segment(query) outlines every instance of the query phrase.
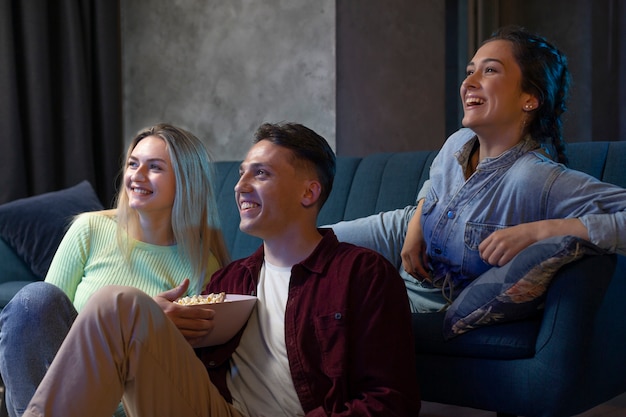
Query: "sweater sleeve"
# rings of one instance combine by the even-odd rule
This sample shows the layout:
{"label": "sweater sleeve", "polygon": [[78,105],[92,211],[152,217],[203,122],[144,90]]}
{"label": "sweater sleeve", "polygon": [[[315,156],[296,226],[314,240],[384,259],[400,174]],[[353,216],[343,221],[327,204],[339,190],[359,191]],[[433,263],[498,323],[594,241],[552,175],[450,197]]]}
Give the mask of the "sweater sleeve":
{"label": "sweater sleeve", "polygon": [[77,287],[84,275],[84,269],[88,257],[90,221],[88,215],[80,215],[73,222],[64,236],[56,252],[46,276],[45,281],[55,285],[65,292],[71,301],[74,302]]}

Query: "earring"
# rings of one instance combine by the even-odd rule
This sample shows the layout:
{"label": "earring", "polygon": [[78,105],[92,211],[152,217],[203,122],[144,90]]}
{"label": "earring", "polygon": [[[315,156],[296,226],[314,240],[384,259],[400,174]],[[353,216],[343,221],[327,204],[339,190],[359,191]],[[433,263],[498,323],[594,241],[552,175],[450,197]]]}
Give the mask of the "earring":
{"label": "earring", "polygon": [[529,111],[533,109],[533,106],[531,104],[527,104],[524,106],[525,110]]}

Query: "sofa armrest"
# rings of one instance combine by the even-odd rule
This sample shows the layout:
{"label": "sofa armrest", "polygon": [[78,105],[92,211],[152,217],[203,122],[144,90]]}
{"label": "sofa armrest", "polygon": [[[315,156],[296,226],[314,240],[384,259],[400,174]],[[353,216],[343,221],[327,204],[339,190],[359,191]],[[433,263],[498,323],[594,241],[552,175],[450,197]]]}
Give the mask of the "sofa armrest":
{"label": "sofa armrest", "polygon": [[561,404],[562,411],[571,412],[578,411],[567,409],[571,398],[580,398],[576,406],[581,410],[608,400],[626,389],[626,382],[623,377],[626,372],[626,363],[623,359],[623,348],[626,344],[626,331],[620,322],[626,315],[626,306],[620,298],[611,293],[624,286],[626,263],[617,255],[603,255],[584,258],[562,268],[554,279],[547,294],[544,316],[537,338],[536,353],[529,375],[542,375],[542,384],[535,384],[528,397],[537,399],[538,404]]}
{"label": "sofa armrest", "polygon": [[551,343],[561,344],[569,349],[582,348],[589,343],[598,314],[606,292],[616,271],[617,255],[587,256],[578,261],[565,266],[556,274],[547,293],[542,325],[537,338],[536,351],[538,355]]}
{"label": "sofa armrest", "polygon": [[12,281],[35,281],[39,279],[31,270],[26,263],[4,240],[0,238],[0,284]]}
{"label": "sofa armrest", "polygon": [[28,283],[39,280],[39,279],[30,269],[25,262],[4,240],[0,238],[0,309],[3,308],[19,289]]}

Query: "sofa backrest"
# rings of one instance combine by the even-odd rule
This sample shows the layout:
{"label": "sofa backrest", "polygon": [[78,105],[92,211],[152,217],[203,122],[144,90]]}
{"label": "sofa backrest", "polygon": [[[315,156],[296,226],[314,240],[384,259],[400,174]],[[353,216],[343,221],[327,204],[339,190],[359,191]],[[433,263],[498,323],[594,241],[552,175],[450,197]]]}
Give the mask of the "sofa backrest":
{"label": "sofa backrest", "polygon": [[626,188],[626,168],[623,162],[626,158],[626,142],[581,142],[569,144],[567,148],[570,168],[585,172],[605,182],[611,183]]}
{"label": "sofa backrest", "polygon": [[[318,224],[332,224],[342,220],[348,220],[387,210],[403,207],[413,203],[423,183],[428,177],[428,169],[437,151],[416,151],[415,152],[381,153],[365,157],[338,157],[336,174],[332,192],[319,215]],[[239,161],[216,161],[217,195],[222,229],[232,260],[247,256],[259,247],[261,240],[245,234],[239,230],[239,216],[234,197],[234,187],[238,179]]]}
{"label": "sofa backrest", "polygon": [[[364,157],[338,157],[336,177],[331,195],[320,213],[319,224],[332,224],[342,220],[349,220],[414,204],[417,195],[423,183],[428,177],[428,171],[437,151],[412,151],[414,152],[379,153]],[[238,178],[239,161],[222,161],[216,163],[218,203],[223,231],[227,245],[233,259],[237,259],[249,255],[260,245],[261,241],[239,231],[239,214],[235,203],[233,190]],[[570,159],[570,167],[587,173],[607,182],[626,187],[626,170],[621,162],[626,156],[626,142],[585,142],[568,145],[568,155]]]}

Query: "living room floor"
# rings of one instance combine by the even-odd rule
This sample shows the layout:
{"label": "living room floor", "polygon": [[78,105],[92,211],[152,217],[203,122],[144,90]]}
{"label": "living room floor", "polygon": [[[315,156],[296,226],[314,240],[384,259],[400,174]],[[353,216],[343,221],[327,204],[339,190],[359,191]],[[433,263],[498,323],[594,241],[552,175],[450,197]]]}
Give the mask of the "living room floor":
{"label": "living room floor", "polygon": [[[496,413],[487,411],[428,402],[423,402],[421,411],[419,417],[494,417]],[[626,393],[607,402],[574,417],[622,417],[626,416]],[[6,417],[6,412],[5,408],[1,406],[0,417]],[[0,393],[4,388],[0,386]]]}
{"label": "living room floor", "polygon": [[[474,409],[429,402],[423,402],[420,414],[420,417],[495,417],[496,413],[488,411]],[[626,416],[626,393],[625,393],[607,402],[593,408],[583,413],[572,417],[622,417]]]}

